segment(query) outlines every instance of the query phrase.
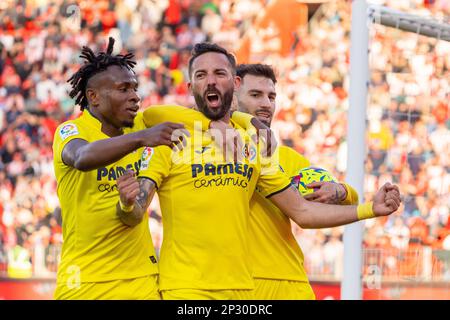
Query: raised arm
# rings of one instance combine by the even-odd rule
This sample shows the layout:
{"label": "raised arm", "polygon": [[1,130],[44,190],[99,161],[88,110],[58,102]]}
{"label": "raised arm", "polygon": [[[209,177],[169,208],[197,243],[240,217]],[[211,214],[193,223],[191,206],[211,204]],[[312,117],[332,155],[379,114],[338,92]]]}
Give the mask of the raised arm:
{"label": "raised arm", "polygon": [[136,178],[133,171],[127,171],[117,180],[117,184],[120,197],[116,207],[116,211],[117,215],[122,222],[123,223],[131,227],[138,225],[142,220],[153,197],[156,190],[156,185],[152,180],[145,178]]}
{"label": "raised arm", "polygon": [[82,171],[87,171],[111,164],[117,161],[129,153],[141,147],[146,146],[152,147],[160,145],[166,145],[172,147],[175,143],[181,147],[180,142],[175,137],[177,132],[189,136],[189,132],[185,130],[182,124],[167,122],[151,128],[119,136],[96,141],[90,143],[83,139],[74,139],[66,144],[62,152],[62,159],[65,164]]}
{"label": "raised arm", "polygon": [[339,226],[355,222],[359,220],[380,216],[390,215],[397,210],[400,204],[400,194],[397,186],[387,183],[375,194],[374,201],[356,206],[355,205],[349,206],[334,205],[312,202],[308,201],[301,197],[298,191],[293,187],[287,189],[268,198],[281,210],[302,228],[326,228]]}
{"label": "raised arm", "polygon": [[155,105],[147,108],[143,113],[143,118],[144,122],[147,127],[151,127],[166,121],[170,121],[182,123],[193,130],[195,122],[201,124],[202,131],[208,130],[210,125],[211,120],[209,119],[200,112],[196,110],[181,106],[173,105]]}

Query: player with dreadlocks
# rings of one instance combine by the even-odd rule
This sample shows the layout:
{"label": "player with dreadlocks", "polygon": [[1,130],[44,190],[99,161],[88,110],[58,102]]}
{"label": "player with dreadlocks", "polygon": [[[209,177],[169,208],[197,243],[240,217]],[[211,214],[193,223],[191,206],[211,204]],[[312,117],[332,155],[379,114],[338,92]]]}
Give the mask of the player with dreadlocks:
{"label": "player with dreadlocks", "polygon": [[96,54],[88,47],[83,47],[81,57],[87,61],[69,80],[72,87],[70,95],[84,111],[79,118],[62,123],[56,130],[53,144],[54,160],[54,167],[58,185],[57,191],[62,211],[64,240],[60,265],[59,265],[55,295],[55,299],[159,299],[157,280],[158,269],[157,261],[148,226],[148,216],[139,224],[132,226],[124,225],[116,215],[116,205],[118,198],[116,181],[125,171],[132,170],[137,174],[141,166],[145,166],[152,156],[153,146],[162,145],[172,146],[181,143],[179,139],[171,139],[175,130],[183,130],[183,125],[169,122],[146,129],[142,113],[138,112],[140,99],[136,91],[138,84],[133,68],[136,64],[131,53],[124,55],[113,55],[114,38],[109,38],[107,51]]}

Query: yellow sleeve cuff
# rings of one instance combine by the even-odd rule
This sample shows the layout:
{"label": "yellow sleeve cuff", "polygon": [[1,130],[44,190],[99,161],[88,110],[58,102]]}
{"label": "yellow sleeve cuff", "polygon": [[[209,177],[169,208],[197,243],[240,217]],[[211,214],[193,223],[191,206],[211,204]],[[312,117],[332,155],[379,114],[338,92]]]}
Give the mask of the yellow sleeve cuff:
{"label": "yellow sleeve cuff", "polygon": [[347,195],[345,199],[341,201],[340,205],[357,205],[359,200],[359,197],[357,192],[353,187],[346,183],[341,183],[345,188],[347,192]]}
{"label": "yellow sleeve cuff", "polygon": [[130,205],[126,205],[122,203],[122,202],[119,197],[119,204],[122,211],[127,213],[132,212],[134,208],[134,204]]}
{"label": "yellow sleeve cuff", "polygon": [[375,217],[375,215],[372,208],[373,206],[373,202],[367,202],[369,203],[364,203],[357,206],[357,212],[358,220],[362,220],[371,218]]}

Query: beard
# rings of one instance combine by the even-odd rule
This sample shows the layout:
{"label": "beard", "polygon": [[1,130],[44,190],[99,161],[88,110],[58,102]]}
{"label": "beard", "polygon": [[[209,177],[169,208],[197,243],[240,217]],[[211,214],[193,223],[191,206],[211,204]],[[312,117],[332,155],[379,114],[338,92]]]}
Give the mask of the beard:
{"label": "beard", "polygon": [[218,90],[214,90],[216,94],[220,97],[221,105],[216,108],[209,108],[207,102],[207,98],[195,92],[194,97],[198,110],[204,114],[208,118],[211,120],[220,120],[230,111],[233,98],[234,90],[233,88],[223,93],[225,94],[220,94]]}
{"label": "beard", "polygon": [[134,121],[135,117],[131,118],[133,119],[123,119],[120,123],[123,129],[124,128],[132,128],[134,125]]}
{"label": "beard", "polygon": [[122,122],[122,126],[126,128],[132,128],[134,124],[134,122],[127,121],[123,121],[125,122]]}
{"label": "beard", "polygon": [[265,120],[265,119],[263,120],[259,118],[258,118],[263,124],[270,128],[271,126],[271,120]]}

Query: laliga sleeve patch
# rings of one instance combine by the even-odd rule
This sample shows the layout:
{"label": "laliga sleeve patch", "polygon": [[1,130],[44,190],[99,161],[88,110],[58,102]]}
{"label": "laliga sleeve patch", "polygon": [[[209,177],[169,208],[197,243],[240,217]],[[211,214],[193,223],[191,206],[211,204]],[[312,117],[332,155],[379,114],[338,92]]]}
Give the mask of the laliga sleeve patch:
{"label": "laliga sleeve patch", "polygon": [[63,141],[69,137],[75,135],[80,134],[76,125],[72,123],[68,123],[66,124],[60,128],[59,135],[60,133],[61,138]]}
{"label": "laliga sleeve patch", "polygon": [[141,164],[140,169],[143,170],[148,169],[149,165],[149,163],[154,153],[154,149],[150,147],[145,147],[142,154],[141,160]]}

